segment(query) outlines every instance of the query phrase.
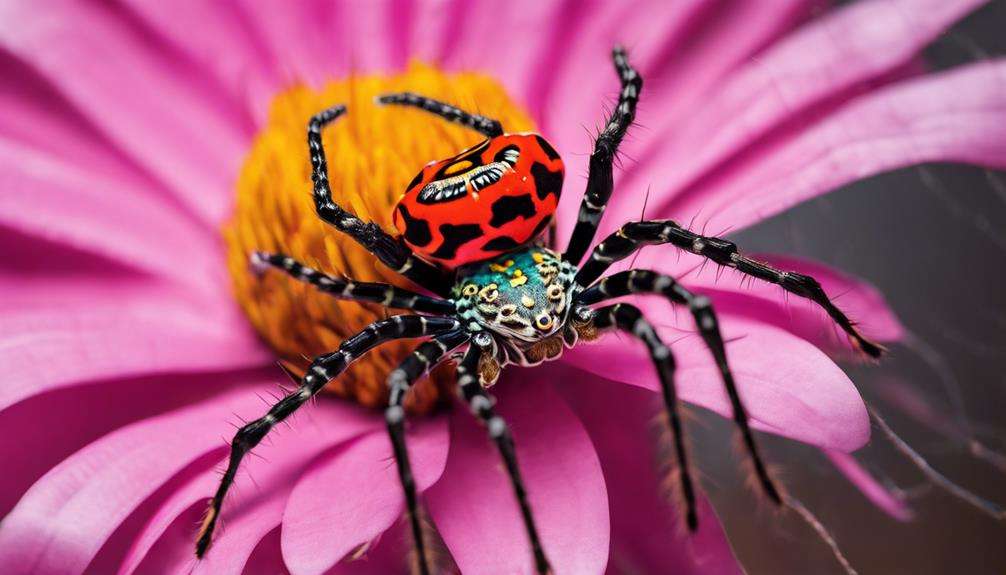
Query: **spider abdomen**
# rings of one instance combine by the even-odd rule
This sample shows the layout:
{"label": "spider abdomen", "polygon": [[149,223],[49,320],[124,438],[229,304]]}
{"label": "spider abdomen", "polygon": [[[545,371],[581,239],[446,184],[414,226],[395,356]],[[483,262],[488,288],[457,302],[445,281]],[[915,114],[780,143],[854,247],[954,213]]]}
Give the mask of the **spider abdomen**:
{"label": "spider abdomen", "polygon": [[485,140],[451,158],[429,164],[413,179],[393,212],[393,220],[405,243],[422,258],[450,269],[489,259],[519,247],[536,238],[548,225],[558,205],[564,173],[562,160],[552,146],[538,134],[507,134]]}

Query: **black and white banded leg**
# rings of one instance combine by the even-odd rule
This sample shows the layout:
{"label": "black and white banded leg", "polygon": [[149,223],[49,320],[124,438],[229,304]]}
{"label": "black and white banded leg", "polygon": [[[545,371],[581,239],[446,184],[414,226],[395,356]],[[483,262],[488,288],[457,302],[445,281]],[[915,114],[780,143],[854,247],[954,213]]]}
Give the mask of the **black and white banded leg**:
{"label": "black and white banded leg", "polygon": [[350,236],[378,258],[385,265],[424,288],[438,295],[446,295],[450,288],[449,281],[439,269],[417,257],[397,239],[388,234],[378,224],[364,222],[335,203],[332,197],[328,176],[326,155],[322,144],[321,131],[328,124],[346,112],[346,106],[338,105],[320,112],[309,120],[307,138],[312,168],[313,192],[317,212],[320,218]]}
{"label": "black and white banded leg", "polygon": [[520,509],[533,554],[537,573],[542,574],[551,572],[533,517],[526,490],[517,462],[515,447],[512,436],[506,423],[494,410],[494,399],[485,392],[479,381],[478,364],[482,354],[486,352],[485,348],[473,343],[468,349],[457,368],[459,392],[468,404],[471,410],[486,426],[490,437],[497,447],[503,460]]}
{"label": "black and white banded leg", "polygon": [[578,215],[578,219],[562,258],[572,264],[579,264],[593,240],[606,205],[610,198],[613,190],[613,163],[618,147],[635,117],[636,109],[643,83],[642,77],[630,66],[624,47],[617,46],[613,49],[612,58],[621,83],[621,90],[617,104],[603,129],[596,139],[593,153],[590,158],[588,179],[586,189]]}
{"label": "black and white banded leg", "polygon": [[386,422],[400,479],[405,495],[408,516],[413,536],[420,573],[429,575],[430,567],[418,512],[418,499],[415,482],[406,448],[404,426],[405,413],[403,404],[406,396],[413,383],[435,366],[451,351],[468,341],[470,337],[466,332],[458,329],[437,336],[429,341],[423,343],[404,360],[388,377],[388,387],[390,392],[389,405],[385,412]]}
{"label": "black and white banded leg", "polygon": [[868,356],[876,358],[883,354],[884,348],[861,334],[854,324],[829,298],[817,280],[812,277],[794,272],[779,270],[769,265],[742,255],[734,243],[720,238],[700,235],[684,228],[670,220],[655,220],[629,223],[603,240],[594,249],[575,277],[576,283],[585,288],[591,285],[614,263],[627,257],[643,246],[650,245],[671,244],[683,250],[709,259],[719,265],[734,268],[742,273],[780,286],[789,293],[808,299],[818,304],[847,335],[854,346]]}
{"label": "black and white banded leg", "polygon": [[676,366],[672,352],[665,344],[637,307],[624,303],[619,303],[594,310],[594,325],[600,330],[616,328],[628,333],[642,341],[647,347],[658,374],[670,428],[672,432],[676,455],[678,460],[680,485],[686,508],[686,522],[690,531],[695,531],[698,525],[695,490],[690,470],[674,379],[674,373]]}
{"label": "black and white banded leg", "polygon": [[627,295],[645,293],[662,295],[672,302],[686,305],[691,313],[701,336],[714,358],[730,400],[734,419],[741,432],[743,441],[754,466],[756,475],[766,495],[777,504],[782,504],[780,492],[769,474],[749,424],[749,417],[741,399],[731,370],[727,361],[725,346],[719,327],[717,318],[709,298],[691,292],[670,276],[647,270],[629,270],[612,275],[593,285],[578,296],[578,303],[588,305]]}
{"label": "black and white banded leg", "polygon": [[284,420],[317,393],[331,380],[343,372],[353,361],[381,343],[397,339],[419,337],[447,333],[455,333],[460,324],[454,319],[408,315],[396,316],[375,322],[342,343],[337,351],[320,356],[313,361],[302,379],[300,387],[279,401],[261,418],[248,423],[240,428],[232,441],[228,465],[210,505],[197,539],[196,555],[201,558],[209,547],[224,499],[235,478],[239,465],[246,454],[257,445],[276,424]]}
{"label": "black and white banded leg", "polygon": [[455,106],[437,100],[411,93],[405,92],[381,95],[377,99],[378,103],[386,105],[400,105],[418,108],[452,122],[460,124],[477,131],[489,138],[501,136],[504,132],[500,122],[494,119],[479,115],[469,113]]}
{"label": "black and white banded leg", "polygon": [[338,299],[376,303],[388,307],[441,315],[452,315],[457,311],[453,301],[424,295],[388,284],[361,282],[331,276],[304,265],[287,255],[261,252],[253,252],[251,259],[251,266],[256,273],[263,273],[271,267],[284,271],[293,278],[312,285]]}

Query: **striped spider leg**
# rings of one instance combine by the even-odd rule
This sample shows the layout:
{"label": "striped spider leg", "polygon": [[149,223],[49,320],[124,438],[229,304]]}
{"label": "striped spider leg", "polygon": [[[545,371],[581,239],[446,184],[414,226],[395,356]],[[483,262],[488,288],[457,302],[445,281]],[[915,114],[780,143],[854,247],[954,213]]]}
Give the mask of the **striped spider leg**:
{"label": "striped spider leg", "polygon": [[[719,329],[718,319],[708,298],[691,292],[670,276],[647,270],[627,270],[602,279],[578,294],[576,301],[578,305],[589,305],[632,294],[660,294],[673,303],[685,304],[693,316],[700,335],[713,356],[722,378],[732,407],[735,423],[741,431],[744,444],[754,465],[755,472],[764,492],[776,504],[782,504],[781,494],[769,474],[749,425],[749,417],[740,397],[733,374],[727,361],[725,345]],[[663,344],[653,328],[636,307],[625,304],[617,304],[606,308],[609,317],[605,317],[599,312],[595,324],[599,329],[613,325],[636,336],[646,343],[656,365],[673,433],[681,475],[682,490],[687,507],[687,524],[693,531],[697,526],[694,495],[682,434],[673,379],[674,364],[670,349]]]}
{"label": "striped spider leg", "polygon": [[248,452],[255,447],[276,424],[284,420],[302,406],[331,380],[341,374],[351,363],[382,343],[398,339],[421,337],[456,332],[461,325],[453,318],[412,315],[399,315],[374,322],[355,335],[343,341],[338,350],[315,358],[302,379],[300,387],[276,403],[264,416],[241,427],[232,440],[228,464],[219,486],[211,501],[197,538],[196,555],[201,558],[210,546],[223,501],[233,482],[241,461]]}
{"label": "striped spider leg", "polygon": [[488,334],[477,334],[457,367],[458,387],[459,394],[467,402],[472,413],[485,425],[503,460],[520,509],[526,532],[530,542],[535,562],[537,573],[551,573],[551,568],[544,551],[528,500],[526,488],[517,463],[515,445],[507,424],[494,410],[495,399],[485,391],[480,381],[478,366],[483,354],[491,353]]}
{"label": "striped spider leg", "polygon": [[867,356],[874,358],[880,357],[884,351],[883,347],[862,335],[851,320],[834,304],[824,291],[819,282],[812,277],[794,272],[781,270],[743,255],[734,243],[724,239],[697,234],[670,220],[653,220],[627,223],[597,245],[576,276],[576,282],[585,289],[601,276],[610,266],[634,253],[640,248],[647,245],[671,244],[680,249],[708,259],[719,265],[734,268],[742,273],[780,286],[789,293],[808,299],[818,304],[847,335],[852,345]]}
{"label": "striped spider leg", "polygon": [[455,329],[445,332],[422,344],[414,351],[394,370],[388,376],[387,384],[390,391],[389,404],[385,411],[386,422],[401,483],[406,499],[407,511],[418,561],[419,570],[422,575],[427,575],[431,573],[418,511],[419,505],[415,482],[408,456],[405,440],[404,423],[405,419],[404,400],[413,383],[441,362],[453,350],[469,341],[471,336],[455,321]]}
{"label": "striped spider leg", "polygon": [[446,274],[435,266],[417,257],[398,239],[390,235],[373,222],[364,222],[334,202],[328,177],[327,162],[321,136],[321,129],[345,113],[347,107],[340,105],[325,110],[312,117],[308,124],[307,138],[312,168],[313,195],[318,216],[324,221],[350,236],[387,266],[432,293],[444,295],[449,291],[450,281]]}
{"label": "striped spider leg", "polygon": [[605,126],[596,139],[593,152],[590,157],[587,183],[575,226],[571,234],[563,259],[577,266],[592,242],[604,211],[614,189],[613,174],[613,165],[619,146],[634,118],[643,83],[642,76],[629,64],[625,48],[616,45],[612,53],[613,62],[621,83],[618,103],[612,111]]}

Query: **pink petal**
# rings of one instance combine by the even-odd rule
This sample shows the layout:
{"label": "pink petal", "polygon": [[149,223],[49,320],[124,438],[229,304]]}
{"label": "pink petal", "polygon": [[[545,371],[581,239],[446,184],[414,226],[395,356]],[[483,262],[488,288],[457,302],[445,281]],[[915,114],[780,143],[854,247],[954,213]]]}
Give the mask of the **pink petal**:
{"label": "pink petal", "polygon": [[851,454],[828,450],[824,453],[840,472],[841,472],[873,503],[890,516],[900,521],[909,521],[913,515],[912,510],[900,499],[883,486],[862,467]]}
{"label": "pink petal", "polygon": [[[587,161],[593,142],[587,127],[600,126],[617,91],[618,83],[610,64],[610,49],[617,42],[628,46],[632,60],[644,77],[645,84],[637,116],[638,127],[631,130],[623,145],[627,177],[620,178],[616,169],[616,182],[629,180],[628,175],[641,172],[636,162],[667,141],[673,141],[680,128],[710,94],[718,90],[731,71],[807,16],[820,2],[804,0],[787,0],[774,3],[770,11],[755,3],[742,1],[633,4],[611,4],[622,7],[623,12],[612,16],[601,14],[591,20],[595,25],[576,34],[576,50],[565,65],[549,67],[546,73],[553,77],[554,90],[547,94],[546,106],[539,115],[548,135],[564,155],[568,176],[583,176],[587,173]],[[565,237],[572,229],[583,189],[581,177],[569,177],[560,211],[560,237]],[[622,199],[638,214],[646,184],[631,187],[618,183]],[[621,204],[617,192],[613,204]]]}
{"label": "pink petal", "polygon": [[[848,353],[851,348],[844,334],[818,305],[806,299],[788,293],[776,285],[751,278],[728,268],[721,268],[711,263],[702,266],[703,259],[689,254],[680,254],[675,247],[649,247],[636,260],[633,268],[658,270],[676,276],[686,287],[711,296],[719,313],[746,317],[785,329],[827,351]],[[871,285],[825,265],[813,261],[768,254],[748,254],[752,257],[782,269],[810,275],[820,282],[825,291],[869,338],[883,342],[899,341],[904,335],[903,327],[881,294]],[[638,301],[651,302],[657,296],[646,296]]]}
{"label": "pink petal", "polygon": [[[16,78],[17,82],[8,82],[0,93],[0,137],[35,151],[44,156],[70,161],[77,165],[89,167],[92,174],[116,179],[147,182],[150,188],[157,188],[156,184],[130,163],[124,155],[97,131],[94,126],[41,75],[27,63],[7,52],[0,52],[0,76]],[[141,193],[153,190],[137,189]]]}
{"label": "pink petal", "polygon": [[247,383],[248,372],[237,372],[232,374],[220,374],[209,380],[205,374],[150,377],[139,380],[122,380],[73,387],[35,396],[0,412],[0,428],[8,430],[0,444],[0,459],[6,463],[7,471],[0,476],[0,516],[6,515],[29,488],[49,470],[78,450],[117,428],[190,404],[209,401],[226,389]]}
{"label": "pink petal", "polygon": [[[196,62],[208,72],[233,101],[243,103],[245,109],[253,112],[258,120],[263,120],[270,100],[282,87],[277,70],[279,63],[262,38],[249,24],[249,16],[238,3],[188,2],[182,5],[128,0],[127,6],[146,25],[162,34],[178,50]],[[301,3],[289,5],[291,9],[297,9]]]}
{"label": "pink petal", "polygon": [[[356,548],[376,538],[401,517],[405,507],[404,496],[393,457],[390,440],[386,432],[376,432],[361,439],[311,466],[293,488],[283,519],[282,546],[287,565],[293,574],[323,573]],[[439,418],[427,421],[417,421],[408,437],[410,460],[419,490],[424,490],[439,479],[446,463],[448,442],[446,419]]]}
{"label": "pink petal", "polygon": [[231,418],[234,411],[246,416],[262,412],[261,402],[254,394],[270,391],[276,384],[259,380],[255,385],[226,392],[214,400],[188,407],[126,426],[93,443],[56,466],[33,486],[4,520],[0,535],[0,563],[12,571],[22,573],[81,572],[119,524],[158,487],[193,461],[222,446],[220,424]]}
{"label": "pink petal", "polygon": [[262,365],[270,357],[233,309],[206,309],[188,302],[171,290],[147,285],[108,287],[104,293],[96,293],[88,306],[52,304],[42,308],[8,310],[0,315],[0,365],[5,365],[5,379],[0,391],[0,409],[37,394],[62,387],[107,378],[180,371],[190,372]]}
{"label": "pink petal", "polygon": [[188,284],[201,291],[218,291],[223,282],[218,240],[192,221],[190,217],[173,209],[171,204],[144,191],[147,184],[132,177],[100,174],[101,166],[81,164],[78,159],[53,157],[15,142],[0,140],[0,184],[6,192],[0,196],[0,224],[23,233],[103,256],[141,271],[167,277]]}
{"label": "pink petal", "polygon": [[[511,426],[517,447],[517,455],[544,548],[556,573],[600,574],[607,563],[609,542],[608,500],[599,461],[585,429],[549,384],[551,372],[547,366],[508,375],[494,388],[498,398],[498,410]],[[451,415],[451,448],[444,476],[427,494],[426,500],[433,520],[461,571],[465,573],[533,573],[532,555],[513,492],[496,448],[488,439],[485,429],[478,425],[467,410],[457,408]]]}
{"label": "pink petal", "polygon": [[[844,451],[852,451],[863,445],[869,437],[869,419],[860,395],[848,377],[825,355],[811,344],[777,328],[738,317],[720,315],[721,327],[727,346],[727,354],[742,398],[756,428],[822,447]],[[579,346],[566,352],[562,360],[605,378],[658,391],[659,383],[645,348],[628,335],[609,334],[592,344]],[[658,329],[678,359],[677,388],[682,399],[709,409],[727,417],[732,417],[732,411],[719,374],[698,335],[681,338],[693,327],[685,323],[687,331],[664,328]],[[651,312],[650,317],[658,327],[661,323]]]}
{"label": "pink petal", "polygon": [[0,30],[0,45],[36,69],[115,143],[174,190],[199,215],[215,224],[223,217],[230,202],[230,184],[250,135],[247,121],[234,112],[234,107],[207,81],[203,70],[162,50],[120,12],[87,4],[54,1],[43,7],[34,2],[5,3],[0,19],[11,24]]}
{"label": "pink petal", "polygon": [[[635,175],[645,175],[646,181],[626,178],[622,186],[638,189],[651,181],[661,189],[678,191],[773,129],[793,120],[825,100],[846,99],[869,87],[866,82],[879,78],[906,64],[955,21],[981,4],[981,0],[868,0],[848,5],[822,15],[773,45],[729,77],[702,105],[694,107],[681,124],[662,123],[653,127],[656,134],[668,133],[662,126],[673,127],[674,137],[656,141],[654,146],[642,153]],[[620,212],[610,212],[614,221],[623,220],[638,211],[638,203],[619,203]],[[665,204],[655,203],[649,217],[668,217],[663,208],[672,195],[661,196]]]}
{"label": "pink petal", "polygon": [[[235,485],[229,495],[221,517],[222,525],[208,554],[195,568],[195,572],[240,572],[260,540],[280,523],[291,489],[316,457],[332,447],[359,435],[383,427],[383,421],[375,414],[349,403],[331,398],[323,398],[313,406],[308,406],[294,416],[289,427],[276,428],[243,464]],[[204,512],[207,498],[213,493],[220,481],[219,467],[202,471],[166,499],[138,534],[124,560],[120,573],[132,573],[178,517],[194,505]],[[178,555],[187,558],[193,553],[194,530],[189,524],[187,537],[182,543],[186,552]],[[265,411],[266,407],[260,404],[256,417]],[[232,434],[231,428],[221,428],[221,433]]]}
{"label": "pink petal", "polygon": [[[509,94],[525,105],[533,108],[539,101],[533,97],[537,90],[536,81],[550,68],[563,61],[574,45],[567,41],[581,24],[596,9],[583,3],[562,4],[521,0],[502,10],[492,3],[476,2],[464,2],[456,8],[459,20],[447,33],[455,36],[439,64],[449,69],[464,70],[484,70],[504,85]],[[500,36],[509,34],[521,40],[505,42],[505,56],[500,51]],[[425,50],[420,46],[416,46],[420,54]],[[534,34],[527,34],[527,30],[534,30]]]}
{"label": "pink petal", "polygon": [[875,174],[928,161],[961,162],[995,167],[1006,166],[1006,91],[1000,89],[1006,81],[1006,61],[988,61],[898,84],[856,99],[811,126],[799,128],[756,149],[704,185],[675,198],[663,209],[686,221],[694,214],[702,214],[700,225],[712,230],[739,229],[785,210],[801,202],[852,182]]}
{"label": "pink petal", "polygon": [[558,389],[583,423],[598,453],[603,468],[610,501],[612,533],[611,565],[626,573],[724,574],[742,573],[716,515],[704,499],[699,501],[699,532],[690,535],[682,528],[681,509],[676,509],[662,495],[665,489],[657,470],[658,461],[653,422],[664,406],[658,396],[644,390],[607,381],[574,368],[562,367]]}

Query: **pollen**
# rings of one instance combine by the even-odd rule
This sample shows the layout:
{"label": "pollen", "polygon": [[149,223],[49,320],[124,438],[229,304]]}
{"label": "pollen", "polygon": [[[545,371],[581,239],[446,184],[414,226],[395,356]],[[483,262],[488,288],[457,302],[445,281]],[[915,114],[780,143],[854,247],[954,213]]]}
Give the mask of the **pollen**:
{"label": "pollen", "polygon": [[[451,156],[481,140],[480,135],[419,110],[375,104],[376,95],[407,91],[421,94],[498,118],[511,133],[536,129],[529,118],[496,81],[480,73],[448,73],[414,62],[404,72],[388,75],[354,75],[319,88],[297,85],[275,96],[266,121],[254,141],[237,178],[235,209],[223,230],[235,298],[257,332],[284,365],[300,376],[315,356],[337,349],[340,343],[370,323],[391,315],[413,312],[385,309],[379,305],[337,300],[274,269],[257,278],[249,269],[249,255],[254,251],[281,252],[323,272],[360,281],[383,282],[418,289],[386,267],[353,240],[317,219],[312,199],[306,125],[312,114],[336,104],[346,104],[349,113],[323,132],[333,199],[346,209],[394,234],[391,218],[393,207],[415,174],[427,163]],[[370,407],[380,407],[387,402],[386,376],[420,343],[416,340],[397,340],[373,349],[327,385],[326,391]],[[428,412],[453,396],[454,374],[452,369],[436,369],[430,377],[417,383],[406,404],[411,412]]]}

